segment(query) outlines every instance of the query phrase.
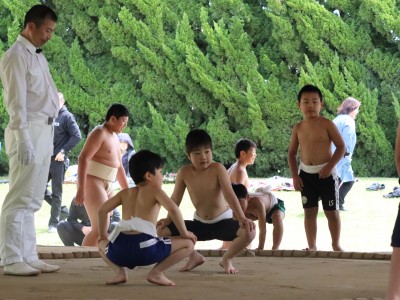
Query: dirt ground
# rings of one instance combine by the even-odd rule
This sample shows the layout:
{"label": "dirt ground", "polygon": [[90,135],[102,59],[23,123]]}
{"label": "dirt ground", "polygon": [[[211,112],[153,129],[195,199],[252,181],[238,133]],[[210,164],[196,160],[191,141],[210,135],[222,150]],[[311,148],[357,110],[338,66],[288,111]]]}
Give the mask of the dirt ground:
{"label": "dirt ground", "polygon": [[224,274],[222,269],[218,264],[222,252],[218,250],[199,250],[206,258],[206,263],[191,271],[183,273],[178,271],[184,262],[175,266],[166,272],[167,276],[177,284],[173,287],[161,287],[149,283],[144,279],[151,267],[142,267],[130,270],[128,283],[116,286],[106,286],[105,283],[113,274],[99,256],[96,248],[84,247],[38,247],[40,257],[49,263],[61,265],[61,270],[51,274],[43,274],[33,277],[19,277],[3,275],[0,268],[0,299],[155,299],[219,299],[308,299],[383,299],[386,287],[390,261],[390,253],[345,253],[323,252],[309,253],[305,251],[261,251],[252,257],[244,255],[235,259],[235,266],[240,270],[239,274],[232,275]]}

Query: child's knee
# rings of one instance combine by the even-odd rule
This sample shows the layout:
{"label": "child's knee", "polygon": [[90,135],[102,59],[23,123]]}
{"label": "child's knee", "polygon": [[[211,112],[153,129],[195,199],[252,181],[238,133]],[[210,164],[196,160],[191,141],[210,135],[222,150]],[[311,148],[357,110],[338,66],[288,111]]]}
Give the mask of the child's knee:
{"label": "child's knee", "polygon": [[284,218],[284,214],[280,210],[279,212],[278,210],[273,213],[271,218],[273,223],[274,224],[278,223],[282,223],[282,222]]}
{"label": "child's knee", "polygon": [[251,241],[256,237],[256,230],[243,230],[244,234],[243,234],[246,239],[246,240]]}

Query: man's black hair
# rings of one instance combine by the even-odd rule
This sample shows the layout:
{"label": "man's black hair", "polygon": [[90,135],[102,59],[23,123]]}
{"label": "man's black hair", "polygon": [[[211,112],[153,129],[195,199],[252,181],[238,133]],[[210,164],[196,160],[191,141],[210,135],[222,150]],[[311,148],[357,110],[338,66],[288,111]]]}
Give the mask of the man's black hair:
{"label": "man's black hair", "polygon": [[148,150],[140,150],[131,157],[129,161],[129,172],[135,184],[138,184],[145,181],[144,175],[148,172],[155,175],[156,170],[163,167],[163,160],[159,155]]}
{"label": "man's black hair", "polygon": [[29,9],[25,16],[24,23],[24,28],[26,28],[27,24],[31,22],[33,22],[38,29],[43,23],[45,19],[49,19],[55,22],[57,22],[58,18],[56,14],[52,9],[47,6],[43,5],[35,5]]}

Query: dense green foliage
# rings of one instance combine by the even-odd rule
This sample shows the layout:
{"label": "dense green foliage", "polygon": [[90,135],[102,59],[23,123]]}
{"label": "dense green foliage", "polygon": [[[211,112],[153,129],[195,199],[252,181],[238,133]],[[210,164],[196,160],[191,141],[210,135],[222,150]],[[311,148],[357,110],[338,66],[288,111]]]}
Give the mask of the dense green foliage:
{"label": "dense green foliage", "polygon": [[[234,162],[233,145],[238,138],[249,137],[259,146],[256,164],[249,169],[252,176],[265,177],[279,174],[289,176],[286,156],[292,127],[301,119],[296,98],[298,90],[308,82],[320,87],[324,94],[325,107],[322,114],[333,120],[337,107],[347,96],[353,96],[363,103],[357,120],[358,142],[354,159],[354,169],[358,176],[390,176],[394,174],[393,149],[399,109],[400,23],[398,2],[394,0],[327,0],[323,1],[305,0],[215,0],[211,1],[197,0],[174,1],[170,0],[54,0],[42,1],[55,9],[59,16],[56,35],[44,48],[58,87],[65,95],[69,108],[75,115],[85,137],[96,124],[102,121],[109,105],[115,102],[124,103],[130,108],[131,118],[127,132],[133,137],[136,149],[148,148],[166,157],[168,171],[176,171],[179,166],[187,161],[184,151],[184,139],[189,129],[205,128],[213,138],[215,159],[225,164]],[[35,1],[0,0],[0,53],[16,40],[24,13]],[[7,120],[3,102],[0,106],[1,139]]]}

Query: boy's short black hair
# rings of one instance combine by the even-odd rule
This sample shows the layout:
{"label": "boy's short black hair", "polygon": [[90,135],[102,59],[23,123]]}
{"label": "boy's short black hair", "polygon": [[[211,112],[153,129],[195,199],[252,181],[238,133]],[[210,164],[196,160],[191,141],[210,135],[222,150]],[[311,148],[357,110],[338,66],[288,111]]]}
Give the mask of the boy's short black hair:
{"label": "boy's short black hair", "polygon": [[144,176],[147,172],[149,172],[154,175],[156,170],[163,167],[163,159],[159,155],[148,150],[140,150],[131,157],[129,161],[129,172],[135,184],[138,184],[145,181]]}
{"label": "boy's short black hair", "polygon": [[43,5],[34,5],[34,6],[30,8],[27,12],[25,16],[24,23],[24,28],[26,28],[27,24],[31,22],[33,22],[38,29],[43,23],[45,19],[49,19],[55,22],[57,22],[58,18],[56,14],[52,9],[47,6]]}
{"label": "boy's short black hair", "polygon": [[125,106],[121,104],[115,103],[116,104],[112,104],[108,110],[106,116],[106,121],[109,121],[112,116],[116,117],[118,119],[121,117],[129,117],[129,110]]}
{"label": "boy's short black hair", "polygon": [[240,184],[232,183],[232,187],[235,194],[238,199],[240,200],[247,197],[248,193],[247,189],[244,185],[239,183]]}
{"label": "boy's short black hair", "polygon": [[194,149],[202,146],[206,147],[210,147],[212,150],[212,140],[208,133],[205,130],[201,129],[194,129],[189,132],[186,137],[185,146],[187,155],[189,155],[193,150]]}
{"label": "boy's short black hair", "polygon": [[240,153],[241,151],[245,151],[246,152],[252,148],[257,148],[257,147],[256,143],[251,140],[246,138],[242,138],[237,141],[235,145],[235,154],[236,158],[238,158],[240,157]]}
{"label": "boy's short black hair", "polygon": [[301,100],[302,94],[308,92],[313,92],[318,93],[318,94],[322,103],[323,99],[323,96],[321,90],[316,86],[308,84],[308,85],[303,86],[303,88],[299,91],[297,99],[299,103]]}

